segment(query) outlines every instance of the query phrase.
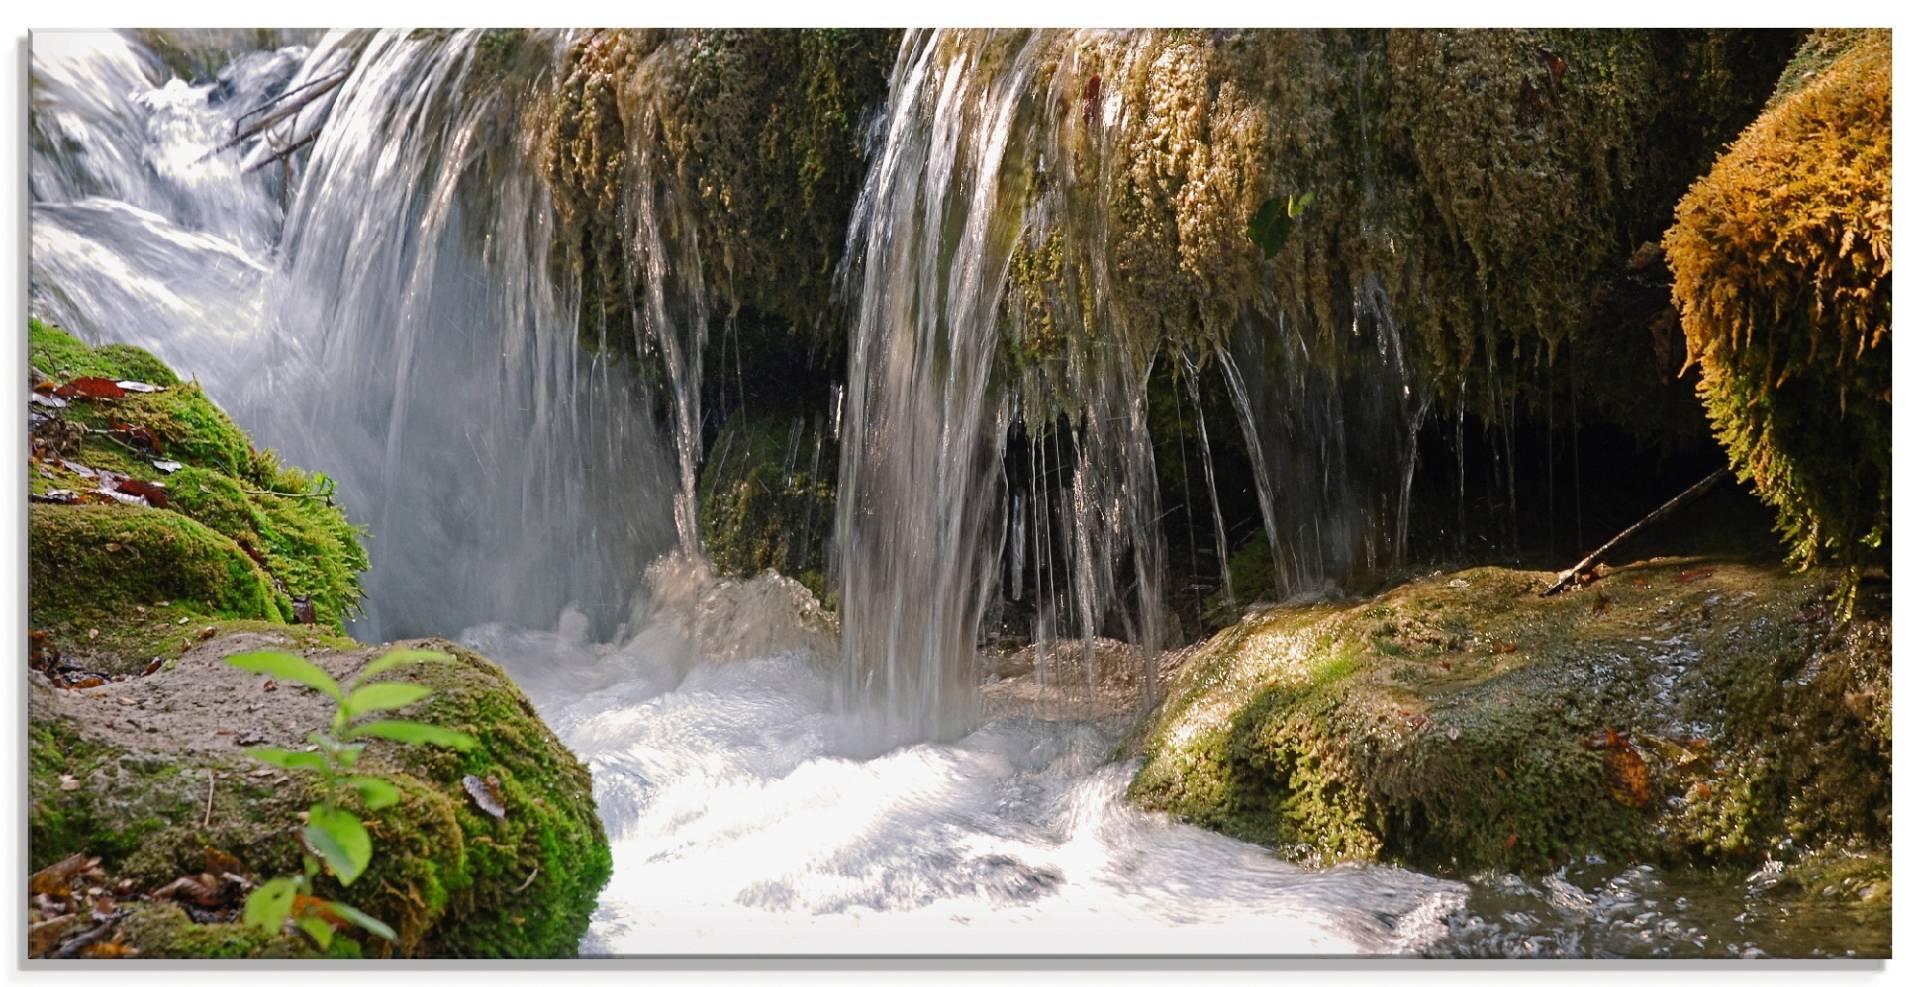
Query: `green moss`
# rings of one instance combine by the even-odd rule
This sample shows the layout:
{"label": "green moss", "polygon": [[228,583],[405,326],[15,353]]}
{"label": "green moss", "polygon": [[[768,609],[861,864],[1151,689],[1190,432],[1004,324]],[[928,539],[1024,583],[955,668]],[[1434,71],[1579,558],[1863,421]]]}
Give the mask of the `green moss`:
{"label": "green moss", "polygon": [[825,598],[824,576],[834,515],[836,458],[829,442],[804,420],[736,414],[721,431],[701,475],[699,490],[702,541],[712,562],[723,575],[749,577],[771,568],[802,583],[818,597]]}
{"label": "green moss", "polygon": [[[62,457],[165,486],[170,508],[226,537],[271,580],[275,612],[281,620],[294,620],[293,598],[311,596],[317,621],[339,628],[358,609],[358,575],[369,563],[358,532],[331,499],[331,480],[282,465],[274,453],[254,450],[245,434],[193,383],[181,384],[174,373],[142,350],[123,346],[91,347],[34,319],[29,326],[36,367],[75,368],[121,379],[141,379],[166,386],[168,390],[107,401],[76,400],[58,412],[68,429],[85,429],[82,439]],[[50,465],[29,466],[29,488],[39,494],[55,487],[89,489],[94,483]],[[110,577],[116,570],[91,567],[63,581],[80,593],[103,597],[93,616],[110,624],[127,624],[129,614],[112,612],[104,603],[114,593],[92,594],[85,580]],[[119,437],[127,426],[150,430],[161,445],[142,453]],[[212,616],[265,615],[221,605],[198,610]],[[187,466],[169,474],[156,469],[151,458],[170,458]]]}
{"label": "green moss", "polygon": [[[566,54],[544,132],[543,168],[552,187],[563,233],[555,263],[582,280],[583,338],[588,345],[626,356],[647,352],[646,340],[637,338],[626,208],[638,195],[661,196],[684,211],[665,218],[675,236],[700,246],[701,290],[737,311],[748,308],[802,333],[830,336],[838,332],[831,283],[862,174],[860,115],[881,100],[898,33],[871,29],[602,31],[583,35]],[[659,161],[644,175],[632,155],[636,148]]]}
{"label": "green moss", "polygon": [[[446,909],[420,948],[437,956],[572,956],[586,930],[600,890],[612,872],[610,851],[591,797],[592,781],[585,767],[545,727],[524,695],[499,668],[476,654],[436,641],[428,645],[459,656],[457,666],[422,666],[412,678],[435,689],[422,718],[469,732],[480,742],[466,753],[430,748],[406,748],[387,752],[395,764],[454,795],[448,820],[456,826],[466,851],[459,867],[443,867],[437,876]],[[474,807],[460,786],[467,775],[497,781],[508,813],[498,820]]]}
{"label": "green moss", "polygon": [[[268,936],[252,928],[235,923],[196,923],[179,907],[169,902],[138,902],[123,906],[127,912],[120,922],[119,933],[124,943],[137,951],[136,956],[143,959],[310,959],[320,955],[302,940],[287,936]],[[335,942],[344,948],[358,948],[354,941],[343,937]]]}
{"label": "green moss", "polygon": [[1782,80],[1782,93],[1682,200],[1665,241],[1690,359],[1700,370],[1698,392],[1730,461],[1776,511],[1778,527],[1795,564],[1836,561],[1847,573],[1838,590],[1843,606],[1850,606],[1863,570],[1890,558],[1892,463],[1892,378],[1891,39],[1886,32],[1813,35]]}
{"label": "green moss", "polygon": [[38,870],[80,851],[99,857],[114,868],[168,822],[164,817],[119,818],[90,793],[63,789],[62,778],[92,779],[104,766],[114,762],[124,752],[90,740],[62,721],[30,722],[28,733],[28,784],[29,870]]}
{"label": "green moss", "polygon": [[[185,619],[191,615],[272,619],[281,614],[269,576],[230,539],[176,512],[118,505],[33,505],[29,512],[29,613],[33,626],[51,631],[55,645],[65,650],[86,650],[92,642],[87,632],[98,629],[111,637],[123,633],[136,638],[150,621]],[[153,655],[135,654],[140,666]],[[173,605],[164,612],[157,605],[164,601]]]}
{"label": "green moss", "polygon": [[[190,466],[167,477],[171,507],[234,539],[284,589],[285,597],[312,597],[316,621],[337,627],[357,609],[359,594],[357,574],[369,564],[356,532],[340,511],[289,470],[279,470],[278,486],[296,488],[290,496],[283,491],[251,491],[227,475]],[[283,618],[294,619],[290,601],[284,597],[280,601]]]}
{"label": "green moss", "polygon": [[[589,772],[549,731],[505,674],[483,658],[441,640],[412,643],[457,655],[457,664],[418,668],[411,677],[436,689],[433,698],[405,715],[470,732],[480,743],[467,753],[373,742],[359,768],[394,782],[402,796],[394,806],[361,813],[375,844],[373,863],[350,888],[321,876],[317,893],[348,902],[386,921],[398,934],[392,945],[372,939],[353,947],[375,955],[466,957],[553,957],[574,955],[611,868],[610,852],[593,805]],[[51,714],[37,699],[29,740],[29,847],[36,868],[78,851],[100,856],[107,871],[147,892],[182,874],[198,873],[208,847],[231,854],[256,878],[294,872],[299,866],[297,819],[318,794],[304,778],[264,768],[238,750],[180,748],[164,745],[130,747],[93,740],[76,724]],[[128,940],[150,956],[280,955],[299,948],[293,937],[262,939],[231,926],[199,926],[159,913]],[[379,653],[307,628],[231,623],[204,647],[222,653],[226,635],[246,634],[245,647],[262,647],[261,635],[276,636],[342,676]],[[469,775],[495,781],[508,815],[501,821],[477,808],[462,783]],[[194,670],[163,671],[143,681],[158,689],[192,686],[219,657],[196,651]],[[290,689],[235,696],[231,702],[271,704],[300,693]]]}
{"label": "green moss", "polygon": [[1680,565],[1647,563],[1615,571],[1596,592],[1540,599],[1541,575],[1483,568],[1430,577],[1353,607],[1261,611],[1223,632],[1184,667],[1144,738],[1145,761],[1129,792],[1135,802],[1303,857],[1385,859],[1444,869],[1544,869],[1589,852],[1615,859],[1748,859],[1786,835],[1806,845],[1845,839],[1886,839],[1891,753],[1876,731],[1888,705],[1883,674],[1891,651],[1870,622],[1848,624],[1831,640],[1802,607],[1819,596],[1819,583],[1760,567],[1718,561],[1709,582],[1679,581]]}
{"label": "green moss", "polygon": [[116,380],[134,380],[170,388],[180,383],[176,375],[162,361],[143,350],[124,344],[111,344],[94,347],[57,328],[29,317],[29,360],[33,369],[60,383],[82,376],[106,377]]}

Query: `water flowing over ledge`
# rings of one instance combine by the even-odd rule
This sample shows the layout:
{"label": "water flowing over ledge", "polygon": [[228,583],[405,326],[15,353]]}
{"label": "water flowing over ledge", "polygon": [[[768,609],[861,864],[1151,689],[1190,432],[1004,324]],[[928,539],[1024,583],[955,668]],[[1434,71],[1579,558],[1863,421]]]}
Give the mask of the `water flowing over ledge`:
{"label": "water flowing over ledge", "polygon": [[[940,32],[354,31],[288,35],[196,56],[217,66],[174,74],[169,46],[106,33],[35,36],[31,160],[33,311],[96,342],[132,341],[193,374],[262,444],[329,475],[372,550],[363,639],[448,633],[508,666],[567,744],[589,763],[617,865],[584,951],[968,952],[983,933],[1010,952],[1124,952],[1731,955],[1875,941],[1783,931],[1801,913],[1769,896],[1780,869],[1709,875],[1557,853],[1562,833],[1470,833],[1473,844],[1544,852],[1543,876],[1355,864],[1312,868],[1138,807],[1141,729],[1209,627],[1224,649],[1278,616],[1255,600],[1317,605],[1410,573],[1424,546],[1520,555],[1523,500],[1545,491],[1545,539],[1582,529],[1580,490],[1600,470],[1639,471],[1641,454],[1581,471],[1582,414],[1656,442],[1685,431],[1660,420],[1674,389],[1676,324],[1646,316],[1653,348],[1580,328],[1592,307],[1631,309],[1653,276],[1619,257],[1669,223],[1675,196],[1765,97],[1729,52],[1776,43],[1731,32]],[[1240,748],[1156,749],[1148,768],[1192,788],[1255,751],[1261,785],[1301,788],[1284,763],[1300,693],[1271,684],[1264,707],[1212,705],[1214,733],[1276,727]],[[1399,622],[1355,606],[1367,639],[1309,674],[1312,690],[1443,640],[1492,652],[1377,674],[1384,690],[1517,651],[1457,630],[1408,643]],[[787,573],[792,539],[819,539],[809,583],[719,561],[708,479],[733,486],[731,548]],[[1815,659],[1770,697],[1878,695]],[[1872,722],[1846,701],[1833,715],[1874,772]],[[304,90],[278,130],[235,140],[243,121]],[[1719,783],[1673,796],[1759,820]],[[751,528],[772,503],[805,505],[800,531]],[[1572,739],[1573,783],[1591,781],[1603,756]],[[1667,61],[1716,66],[1664,93]],[[1725,610],[1709,585],[1694,589],[1703,623]],[[1755,623],[1799,634],[1803,610]]]}

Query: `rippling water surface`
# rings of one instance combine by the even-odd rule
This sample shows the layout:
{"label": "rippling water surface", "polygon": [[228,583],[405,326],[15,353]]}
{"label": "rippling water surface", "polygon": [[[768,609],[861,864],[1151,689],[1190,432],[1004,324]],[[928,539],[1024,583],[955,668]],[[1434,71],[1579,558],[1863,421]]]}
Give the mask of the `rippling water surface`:
{"label": "rippling water surface", "polygon": [[958,741],[873,750],[883,722],[839,707],[832,667],[806,652],[782,651],[716,665],[687,654],[669,634],[652,634],[621,650],[596,649],[567,633],[530,633],[497,625],[470,630],[466,638],[522,677],[545,717],[593,769],[601,812],[613,841],[615,868],[584,952],[839,952],[1290,953],[1419,951],[1438,941],[1466,886],[1392,867],[1309,870],[1278,861],[1266,850],[1128,808],[1121,799],[1135,763],[1110,759],[1127,723],[1008,718],[984,723]]}

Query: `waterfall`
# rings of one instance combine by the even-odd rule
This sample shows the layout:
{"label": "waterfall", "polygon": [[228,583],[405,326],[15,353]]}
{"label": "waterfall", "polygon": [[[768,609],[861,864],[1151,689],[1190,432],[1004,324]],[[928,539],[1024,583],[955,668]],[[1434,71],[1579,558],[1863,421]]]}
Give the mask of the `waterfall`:
{"label": "waterfall", "polygon": [[[1063,356],[1012,367],[1005,349],[1039,330],[1009,298],[1009,274],[1062,234],[1102,243],[1104,217],[1070,200],[1058,131],[1079,105],[1054,90],[1069,73],[1056,70],[1073,32],[932,32],[909,34],[894,70],[884,136],[856,210],[848,261],[854,293],[836,541],[844,651],[853,691],[878,703],[892,730],[903,736],[950,734],[969,723],[979,673],[976,654],[982,618],[998,592],[1001,552],[1012,537],[1021,540],[1009,596],[1024,599],[1031,563],[1035,638],[1048,658],[1056,620],[1070,626],[1082,643],[1079,675],[1089,692],[1098,686],[1094,638],[1117,624],[1143,655],[1139,676],[1149,695],[1162,632],[1159,582],[1163,568],[1152,452],[1146,431],[1146,383],[1154,352],[1136,347],[1106,309],[1062,313],[1062,331],[1088,343]],[[1026,485],[1010,503],[1032,517],[1009,518],[1007,462],[1010,435],[1019,435]],[[1089,292],[1100,299],[1105,271],[1094,265]]]}
{"label": "waterfall", "polygon": [[[1323,595],[1404,561],[1415,441],[1428,405],[1386,286],[1368,265],[1395,254],[1390,238],[1368,226],[1336,231],[1337,213],[1314,213],[1314,237],[1367,244],[1335,278],[1322,255],[1260,256],[1242,226],[1259,201],[1331,165],[1263,135],[1283,133],[1295,105],[1312,109],[1350,40],[1306,33],[1235,37],[1152,31],[933,31],[908,34],[891,78],[887,115],[850,234],[846,276],[853,309],[836,548],[846,657],[853,690],[878,702],[904,734],[943,734],[968,721],[983,620],[1025,620],[1051,685],[1089,695],[1117,677],[1130,680],[1150,706],[1167,625],[1159,480],[1149,433],[1149,376],[1165,360],[1194,397],[1205,373],[1231,394],[1273,562],[1273,598]],[[1212,467],[1214,437],[1202,436],[1204,473],[1224,585],[1227,548]],[[1246,93],[1280,70],[1302,75],[1270,103],[1249,102]],[[1124,667],[1102,666],[1097,637],[1127,637],[1135,658]],[[1078,639],[1077,658],[1054,647],[1056,637]],[[1365,162],[1357,162],[1362,197],[1372,194]]]}
{"label": "waterfall", "polygon": [[[93,34],[35,47],[33,121],[35,309],[90,338],[134,341],[213,381],[212,391],[261,442],[335,477],[351,514],[371,526],[366,637],[445,631],[493,620],[548,627],[571,601],[604,639],[627,617],[646,562],[671,546],[693,563],[702,560],[695,494],[706,428],[700,396],[708,325],[718,314],[685,186],[659,137],[660,100],[680,98],[658,53],[641,53],[614,96],[623,126],[610,206],[619,260],[591,273],[562,265],[554,186],[541,175],[542,112],[575,37],[562,32],[354,31],[238,56],[214,79],[167,79],[159,60],[129,37]],[[950,736],[975,720],[983,623],[1014,625],[1037,646],[1036,673],[1071,702],[1123,681],[1150,702],[1167,627],[1160,482],[1148,427],[1153,368],[1171,366],[1191,395],[1209,373],[1232,393],[1282,596],[1325,591],[1353,573],[1392,564],[1404,546],[1413,436],[1425,414],[1386,290],[1362,277],[1346,298],[1308,309],[1351,314],[1350,328],[1276,304],[1265,286],[1226,333],[1199,309],[1143,305],[1133,277],[1152,217],[1137,200],[1141,152],[1170,119],[1152,91],[1178,66],[1165,31],[917,31],[903,40],[851,226],[841,280],[849,313],[847,382],[830,413],[843,450],[833,553],[848,691],[880,708],[890,737]],[[249,109],[342,72],[345,80],[281,131],[315,136],[285,167],[264,167],[279,145],[259,137],[222,150]],[[1217,558],[1228,553],[1212,466],[1220,434],[1200,439]]]}
{"label": "waterfall", "polygon": [[[650,416],[651,396],[615,358],[581,350],[576,285],[550,275],[551,206],[533,161],[522,112],[533,106],[566,39],[550,33],[514,38],[511,47],[485,32],[331,32],[312,47],[243,54],[215,81],[165,80],[159,62],[119,35],[73,36],[71,46],[34,46],[34,146],[34,303],[47,317],[92,340],[134,342],[209,380],[209,390],[260,443],[336,478],[349,515],[370,527],[366,615],[353,630],[369,639],[456,630],[492,619],[549,627],[572,601],[604,636],[623,620],[646,562],[671,542],[666,452]],[[278,169],[243,170],[266,155],[259,140],[216,154],[239,116],[273,95],[350,66],[344,85],[301,115],[327,119],[310,149],[294,159],[290,189]],[[287,71],[242,70],[264,59],[290,63]]]}

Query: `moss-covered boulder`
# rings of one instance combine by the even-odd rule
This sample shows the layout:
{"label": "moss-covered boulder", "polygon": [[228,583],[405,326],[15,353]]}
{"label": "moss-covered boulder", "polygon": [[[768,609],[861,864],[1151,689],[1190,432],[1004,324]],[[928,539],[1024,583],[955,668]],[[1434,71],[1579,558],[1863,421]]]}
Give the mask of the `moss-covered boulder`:
{"label": "moss-covered boulder", "polygon": [[169,630],[205,617],[281,620],[272,585],[264,571],[225,537],[190,518],[174,512],[122,505],[32,505],[28,518],[30,618],[34,628],[53,631],[53,647],[104,653],[111,651],[127,661],[110,663],[105,672],[132,671],[163,651]]}
{"label": "moss-covered boulder", "polygon": [[[28,530],[31,665],[27,743],[29,863],[35,871],[76,854],[98,858],[117,899],[112,927],[98,947],[145,957],[309,956],[314,944],[294,935],[267,935],[235,925],[237,900],[200,904],[165,893],[180,877],[256,882],[300,869],[299,816],[316,798],[309,781],[247,757],[252,746],[306,748],[331,717],[330,703],[307,689],[256,678],[227,664],[227,655],[260,648],[296,651],[343,680],[385,651],[340,636],[367,558],[324,477],[311,477],[260,451],[201,391],[148,354],[126,346],[92,347],[36,320],[29,325],[35,388]],[[347,889],[322,876],[318,893],[356,906],[393,927],[395,942],[338,937],[327,955],[566,956],[575,953],[611,864],[586,770],[542,723],[521,691],[492,662],[443,640],[412,643],[453,656],[452,663],[414,666],[399,675],[433,691],[404,715],[467,732],[478,742],[462,752],[373,742],[358,766],[395,784],[399,801],[366,815],[375,848],[371,868]],[[151,385],[127,390],[99,383],[62,389],[81,376]]]}
{"label": "moss-covered boulder", "polygon": [[[232,621],[187,651],[170,667],[88,689],[56,689],[36,679],[29,692],[29,863],[35,870],[77,852],[101,858],[103,870],[148,895],[181,876],[201,874],[209,849],[229,856],[254,880],[298,871],[298,817],[314,799],[305,778],[263,765],[245,754],[254,745],[306,748],[308,733],[324,727],[332,707],[312,691],[259,678],[227,665],[229,654],[265,648],[296,651],[342,680],[387,650],[328,636],[318,629]],[[465,752],[373,742],[360,766],[400,788],[398,804],[366,814],[374,845],[373,865],[348,889],[321,877],[322,893],[354,905],[390,924],[399,936],[391,947],[376,938],[355,947],[373,955],[476,957],[573,956],[612,864],[585,767],[557,740],[504,672],[479,655],[438,639],[403,643],[454,655],[454,663],[419,666],[389,678],[428,685],[434,694],[403,715],[471,733],[479,742]],[[120,935],[141,956],[283,955],[307,950],[298,939],[258,936],[224,921],[200,922],[171,903],[147,900]],[[470,792],[476,785],[497,794],[501,817],[488,812]]]}
{"label": "moss-covered boulder", "polygon": [[1754,860],[1785,837],[1803,846],[1848,840],[1885,843],[1890,834],[1890,651],[1886,613],[1835,626],[1821,579],[1753,562],[1661,559],[1622,567],[1583,591],[1541,599],[1549,574],[1487,568],[1431,576],[1358,604],[1258,611],[1197,649],[1180,668],[1143,740],[1144,763],[1130,790],[1134,802],[1308,859],[1391,859],[1450,871],[1491,867],[1542,871],[1592,852],[1617,860]]}
{"label": "moss-covered boulder", "polygon": [[1843,606],[1851,599],[1862,569],[1890,557],[1892,493],[1892,177],[1891,36],[1885,31],[1815,32],[1783,75],[1775,99],[1684,198],[1665,241],[1690,359],[1700,367],[1699,394],[1733,465],[1775,509],[1791,560],[1799,563],[1837,561],[1848,575],[1841,588]]}
{"label": "moss-covered boulder", "polygon": [[[31,367],[48,401],[34,407],[28,486],[36,501],[29,518],[30,620],[59,650],[76,656],[99,655],[107,672],[177,653],[183,618],[244,618],[314,622],[339,630],[359,606],[358,576],[369,564],[359,533],[331,498],[331,480],[283,465],[272,451],[261,451],[201,389],[143,350],[122,344],[92,346],[34,318],[28,323]],[[137,382],[159,388],[106,398],[56,398],[51,392],[82,376]],[[136,482],[158,494],[116,496],[102,491],[101,471]]]}

